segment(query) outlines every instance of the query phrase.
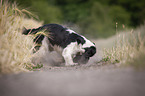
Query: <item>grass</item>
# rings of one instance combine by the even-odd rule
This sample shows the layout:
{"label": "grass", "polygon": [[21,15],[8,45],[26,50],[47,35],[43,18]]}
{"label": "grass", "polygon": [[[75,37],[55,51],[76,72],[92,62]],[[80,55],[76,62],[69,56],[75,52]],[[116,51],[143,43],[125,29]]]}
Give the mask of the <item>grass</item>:
{"label": "grass", "polygon": [[126,31],[122,33],[117,33],[115,41],[115,46],[114,46],[110,49],[104,49],[104,54],[103,61],[107,62],[105,63],[117,64],[115,63],[120,63],[122,65],[129,66],[139,69],[144,69],[145,67],[145,59],[142,58],[145,58],[145,35],[144,33],[145,25],[143,26],[142,26],[138,29],[134,31],[134,30],[129,31],[131,32]]}
{"label": "grass", "polygon": [[[10,4],[9,2],[1,0],[0,7],[0,74],[10,73],[25,72],[39,69],[40,68],[44,66],[41,64],[34,65],[31,61],[32,56],[33,58],[32,52],[34,48],[35,44],[33,42],[33,38],[35,37],[29,36],[25,36],[21,34],[23,27],[30,28],[38,27],[42,25],[42,22],[37,21],[32,18],[28,19],[27,15],[34,17],[34,15],[30,12],[24,9],[19,9],[15,3],[14,4]],[[114,46],[110,49],[104,49],[104,54],[103,61],[110,64],[114,64],[119,63],[122,65],[128,66],[132,66],[135,68],[140,69],[144,69],[145,67],[145,50],[145,34],[144,29],[145,31],[145,25],[143,26],[142,26],[138,29],[134,31],[134,30],[129,31],[131,32],[125,31],[122,33],[117,33],[117,35],[115,41],[115,46]],[[36,35],[43,34],[47,36],[44,29],[44,32],[40,32]],[[111,44],[107,40],[106,39],[107,43]],[[117,32],[117,28],[116,27],[116,30]],[[116,26],[117,27],[117,23]]]}
{"label": "grass", "polygon": [[21,34],[22,30],[22,28],[25,26],[27,28],[37,27],[43,24],[40,22],[35,21],[33,18],[29,19],[27,18],[26,14],[28,14],[32,15],[30,12],[24,9],[20,10],[15,3],[13,4],[11,4],[7,1],[3,1],[1,0],[0,7],[0,74],[9,73],[13,73],[25,71],[30,71],[27,69],[33,69],[34,65],[32,64],[30,59],[32,56],[32,51],[34,47],[33,41],[33,37],[29,36],[25,36]]}

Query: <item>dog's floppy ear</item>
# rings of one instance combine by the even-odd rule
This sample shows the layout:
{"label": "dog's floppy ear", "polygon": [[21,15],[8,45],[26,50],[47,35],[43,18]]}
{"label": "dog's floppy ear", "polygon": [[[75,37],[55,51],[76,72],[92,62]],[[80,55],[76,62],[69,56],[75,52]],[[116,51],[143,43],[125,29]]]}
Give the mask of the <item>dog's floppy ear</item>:
{"label": "dog's floppy ear", "polygon": [[78,45],[80,44],[84,44],[85,42],[85,40],[83,38],[79,37],[78,37],[76,41],[77,41]]}
{"label": "dog's floppy ear", "polygon": [[91,48],[91,53],[90,57],[92,57],[96,52],[96,48],[93,46],[89,47]]}
{"label": "dog's floppy ear", "polygon": [[92,46],[89,48],[84,49],[86,50],[85,54],[87,55],[85,56],[92,57],[96,52],[96,48],[93,46]]}

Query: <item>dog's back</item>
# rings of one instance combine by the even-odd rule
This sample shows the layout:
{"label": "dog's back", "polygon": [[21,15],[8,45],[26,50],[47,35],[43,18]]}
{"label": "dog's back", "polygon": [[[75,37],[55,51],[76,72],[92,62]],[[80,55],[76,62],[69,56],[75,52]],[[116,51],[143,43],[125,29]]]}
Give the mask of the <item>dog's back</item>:
{"label": "dog's back", "polygon": [[[23,34],[27,35],[30,34],[35,34],[40,31],[44,30],[47,35],[48,33],[50,37],[48,37],[49,41],[53,46],[56,45],[61,47],[64,48],[69,44],[72,42],[76,42],[77,41],[79,43],[84,44],[85,42],[85,40],[79,35],[75,33],[69,31],[69,29],[62,26],[58,24],[47,24],[45,25],[35,29],[25,29],[24,27]],[[42,33],[41,35],[39,35],[34,39],[34,43],[35,41],[37,44],[38,40],[40,42],[42,41],[44,37]]]}

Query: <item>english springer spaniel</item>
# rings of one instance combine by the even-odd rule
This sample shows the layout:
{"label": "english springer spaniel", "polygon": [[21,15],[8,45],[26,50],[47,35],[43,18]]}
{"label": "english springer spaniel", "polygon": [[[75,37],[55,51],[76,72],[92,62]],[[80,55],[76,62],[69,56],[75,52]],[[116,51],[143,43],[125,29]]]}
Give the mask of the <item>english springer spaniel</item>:
{"label": "english springer spaniel", "polygon": [[[65,61],[65,64],[66,66],[80,64],[86,64],[88,62],[89,58],[93,56],[96,52],[96,49],[95,44],[90,41],[83,36],[78,34],[72,30],[60,25],[56,24],[47,24],[35,29],[26,29],[25,27],[22,33],[22,34],[27,35],[31,34],[35,34],[37,35],[34,40],[34,42],[38,44],[42,44],[42,41],[47,37],[48,45],[50,51],[59,51],[55,49],[54,46],[58,46],[62,48],[61,54],[63,57]],[[42,34],[36,34],[40,31],[45,31],[46,35]],[[39,50],[39,47],[41,46],[35,46],[36,49]],[[46,36],[47,35],[48,35],[50,36]]]}

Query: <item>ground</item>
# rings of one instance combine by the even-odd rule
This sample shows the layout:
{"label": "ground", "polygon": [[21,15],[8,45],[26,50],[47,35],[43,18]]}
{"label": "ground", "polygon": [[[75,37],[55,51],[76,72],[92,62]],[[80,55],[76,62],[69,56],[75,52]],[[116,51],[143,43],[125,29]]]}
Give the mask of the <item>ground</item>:
{"label": "ground", "polygon": [[102,58],[102,50],[101,50],[103,46],[107,46],[105,43],[101,45],[102,40],[97,40],[96,42],[97,50],[97,54],[93,57],[91,59],[88,64],[73,66],[66,67],[64,66],[50,66],[50,63],[55,62],[50,60],[44,60],[44,67],[37,71],[25,73],[2,75],[0,77],[0,96],[144,96],[145,94],[145,71],[137,71],[132,68],[127,68],[119,67],[120,64],[106,64],[103,62],[99,62]]}

